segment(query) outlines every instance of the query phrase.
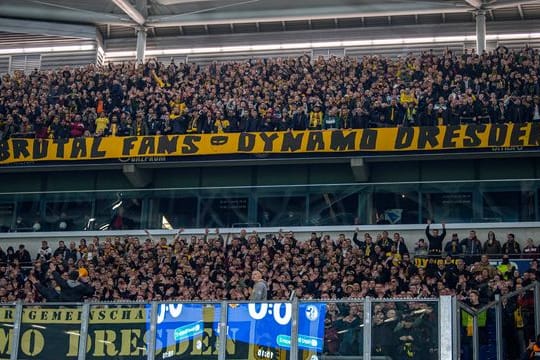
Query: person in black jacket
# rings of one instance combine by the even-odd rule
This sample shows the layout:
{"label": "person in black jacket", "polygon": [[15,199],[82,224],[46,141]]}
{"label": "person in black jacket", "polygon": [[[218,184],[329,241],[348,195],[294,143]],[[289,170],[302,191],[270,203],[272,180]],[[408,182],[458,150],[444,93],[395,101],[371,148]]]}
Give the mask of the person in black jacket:
{"label": "person in black jacket", "polygon": [[430,226],[432,223],[432,221],[428,219],[426,230],[425,229],[426,236],[429,242],[429,255],[433,255],[440,256],[442,251],[442,244],[446,235],[445,223],[442,223],[442,228],[443,230],[441,234],[439,234],[439,230],[435,229],[430,232]]}
{"label": "person in black jacket", "polygon": [[56,265],[52,262],[49,267],[52,273],[54,280],[60,288],[60,292],[58,292],[53,288],[47,287],[43,285],[34,277],[30,278],[30,280],[34,285],[42,296],[49,302],[81,302],[84,298],[92,296],[96,290],[86,282],[88,281],[87,272],[86,272],[85,276],[80,276],[80,271],[70,271],[68,280],[63,279],[61,275],[56,270]]}

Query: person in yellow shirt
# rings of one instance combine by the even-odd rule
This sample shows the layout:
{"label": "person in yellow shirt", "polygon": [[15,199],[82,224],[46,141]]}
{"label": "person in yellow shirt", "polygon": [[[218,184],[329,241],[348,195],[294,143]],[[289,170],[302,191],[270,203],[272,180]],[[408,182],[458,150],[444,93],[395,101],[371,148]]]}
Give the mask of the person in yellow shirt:
{"label": "person in yellow shirt", "polygon": [[95,120],[96,130],[95,128],[95,133],[100,135],[104,134],[107,129],[109,125],[109,119],[106,115],[105,112],[101,112],[100,116]]}
{"label": "person in yellow shirt", "polygon": [[181,116],[181,112],[180,107],[176,106],[175,106],[172,111],[169,115],[169,120],[172,121],[176,120],[177,119]]}
{"label": "person in yellow shirt", "polygon": [[168,103],[172,109],[178,107],[180,114],[181,115],[182,115],[186,112],[187,106],[183,100],[182,101],[181,95],[176,95],[176,97]]}
{"label": "person in yellow shirt", "polygon": [[320,130],[322,126],[323,116],[324,115],[321,109],[319,104],[316,104],[313,109],[309,114],[309,129],[312,130]]}
{"label": "person in yellow shirt", "polygon": [[217,114],[216,120],[214,123],[214,132],[217,133],[223,133],[228,131],[230,127],[230,123],[229,120],[223,118],[223,114],[219,111]]}
{"label": "person in yellow shirt", "polygon": [[[118,119],[116,115],[113,115],[111,121],[110,127],[110,131],[109,131],[111,136],[116,136],[118,131]],[[97,123],[97,118],[96,121]],[[96,130],[97,132],[97,129]]]}

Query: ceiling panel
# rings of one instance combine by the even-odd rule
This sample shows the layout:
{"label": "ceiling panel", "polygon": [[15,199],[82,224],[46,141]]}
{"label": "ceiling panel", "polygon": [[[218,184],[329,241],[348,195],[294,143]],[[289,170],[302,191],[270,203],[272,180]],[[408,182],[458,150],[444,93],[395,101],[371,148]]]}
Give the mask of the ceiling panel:
{"label": "ceiling panel", "polygon": [[207,32],[204,26],[196,25],[192,25],[194,26],[187,26],[183,27],[184,33],[186,35],[202,35],[207,34]]}
{"label": "ceiling panel", "polygon": [[311,21],[311,25],[312,29],[332,29],[336,28],[336,21],[333,19],[321,19],[319,20],[313,20]]}
{"label": "ceiling panel", "polygon": [[153,28],[151,32],[149,32],[153,35],[155,34],[156,37],[165,36],[177,36],[181,33],[179,27],[162,27],[160,28]]}
{"label": "ceiling panel", "polygon": [[511,7],[507,8],[499,9],[493,11],[494,18],[498,21],[517,20],[521,18],[517,7]]}
{"label": "ceiling panel", "polygon": [[444,19],[445,17],[445,22],[450,23],[458,23],[465,22],[474,21],[473,14],[471,13],[447,13],[449,14],[445,14]]}
{"label": "ceiling panel", "polygon": [[414,15],[404,15],[402,16],[395,16],[391,17],[391,24],[394,25],[412,25],[416,23],[416,20]]}
{"label": "ceiling panel", "polygon": [[388,17],[386,16],[382,16],[384,17],[369,17],[365,18],[365,25],[368,26],[388,26],[389,24]]}
{"label": "ceiling panel", "polygon": [[304,21],[286,21],[285,24],[285,29],[288,31],[310,30],[310,26],[309,21],[302,20]]}
{"label": "ceiling panel", "polygon": [[263,23],[260,23],[259,28],[261,32],[272,32],[283,31],[283,27],[282,22],[267,22]]}
{"label": "ceiling panel", "polygon": [[257,32],[257,24],[255,23],[239,23],[233,25],[234,31],[236,33],[244,33]]}
{"label": "ceiling panel", "polygon": [[418,15],[418,23],[421,24],[437,24],[442,22],[442,18],[441,14],[426,14],[422,15]]}
{"label": "ceiling panel", "polygon": [[362,27],[363,25],[363,19],[361,18],[344,18],[342,19],[338,19],[338,27],[341,28],[349,28]]}
{"label": "ceiling panel", "polygon": [[231,31],[231,27],[229,24],[226,24],[222,25],[209,25],[208,28],[208,33],[211,34],[229,34],[233,31]]}

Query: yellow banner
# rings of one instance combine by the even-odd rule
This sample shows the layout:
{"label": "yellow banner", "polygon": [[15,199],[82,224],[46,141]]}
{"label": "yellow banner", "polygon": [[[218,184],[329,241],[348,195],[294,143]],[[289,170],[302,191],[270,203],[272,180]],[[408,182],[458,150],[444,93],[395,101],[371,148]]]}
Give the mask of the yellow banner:
{"label": "yellow banner", "polygon": [[[36,307],[23,308],[22,319],[22,323],[39,324],[48,324],[53,323],[58,324],[81,323],[82,312],[81,308],[54,308],[46,307],[42,308]],[[147,319],[145,307],[139,307],[123,308],[114,306],[109,308],[92,308],[90,312],[90,324],[97,324],[132,323],[146,323]],[[14,308],[0,308],[0,323],[14,323]]]}
{"label": "yellow banner", "polygon": [[367,155],[377,153],[425,152],[440,151],[451,152],[467,150],[512,151],[540,146],[540,124],[528,124],[472,125],[428,127],[410,127],[346,130],[301,131],[281,132],[179,135],[123,137],[85,138],[47,140],[31,139],[10,139],[0,143],[0,165],[26,163],[65,161],[114,160],[126,161],[139,158],[148,158],[152,161],[163,161],[174,157],[219,155],[252,154],[356,153]]}

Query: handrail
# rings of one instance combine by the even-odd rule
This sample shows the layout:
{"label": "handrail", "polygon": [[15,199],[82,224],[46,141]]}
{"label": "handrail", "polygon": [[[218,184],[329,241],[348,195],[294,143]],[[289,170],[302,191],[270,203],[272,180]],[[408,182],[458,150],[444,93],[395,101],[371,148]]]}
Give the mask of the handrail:
{"label": "handrail", "polygon": [[491,308],[497,305],[501,301],[515,296],[527,291],[534,290],[536,284],[533,283],[526,286],[521,289],[513,291],[500,297],[499,300],[494,300],[490,302],[482,307],[478,309],[473,308],[461,301],[457,301],[459,306],[464,308],[468,312],[473,315],[478,314]]}

